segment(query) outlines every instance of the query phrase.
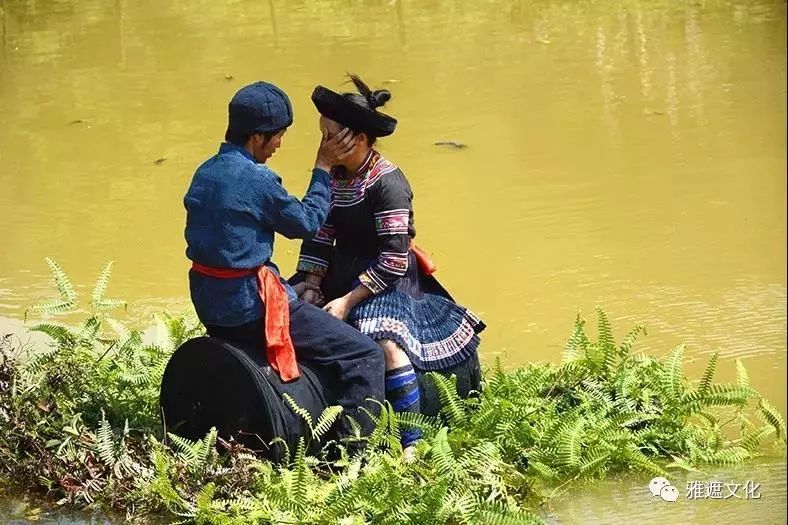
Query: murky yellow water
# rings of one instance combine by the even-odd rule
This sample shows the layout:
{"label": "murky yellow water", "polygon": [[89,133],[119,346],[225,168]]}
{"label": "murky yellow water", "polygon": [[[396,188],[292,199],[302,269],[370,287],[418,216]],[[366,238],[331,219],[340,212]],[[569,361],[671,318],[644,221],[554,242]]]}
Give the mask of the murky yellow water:
{"label": "murky yellow water", "polygon": [[[681,474],[670,477],[669,482],[680,491],[677,502],[668,502],[652,496],[648,489],[651,475],[625,476],[581,484],[557,496],[550,514],[556,524],[570,524],[619,525],[629,523],[635,525],[645,524],[664,525],[704,524],[715,525],[773,525],[786,523],[786,473],[784,460],[765,462],[756,469],[746,467],[715,468],[702,472]],[[715,497],[706,497],[707,492]]]}
{"label": "murky yellow water", "polygon": [[[345,71],[353,71],[395,95],[387,109],[401,121],[396,135],[381,142],[383,152],[402,167],[415,188],[418,241],[435,256],[441,280],[462,301],[482,314],[490,327],[484,337],[483,359],[502,354],[508,363],[557,359],[578,309],[591,318],[594,305],[603,305],[621,333],[637,321],[652,329],[640,348],[662,353],[681,341],[689,344],[688,374],[698,376],[710,352],[722,351],[721,378],[733,377],[733,357],[742,358],[755,384],[786,413],[786,8],[784,1],[750,0],[580,2],[559,0],[450,2],[419,0],[172,2],[3,0],[0,7],[0,317],[22,318],[26,306],[54,293],[43,257],[57,258],[77,283],[90,286],[105,260],[118,261],[110,293],[131,300],[130,318],[140,321],[158,308],[188,308],[181,198],[196,166],[215,151],[224,132],[227,100],[242,84],[262,78],[277,83],[292,96],[296,119],[281,150],[270,162],[293,192],[303,192],[317,143],[316,115],[308,97],[317,82],[339,88]],[[280,239],[275,260],[285,269],[294,267],[298,244]],[[432,144],[443,139],[466,143],[465,149],[442,148]]]}

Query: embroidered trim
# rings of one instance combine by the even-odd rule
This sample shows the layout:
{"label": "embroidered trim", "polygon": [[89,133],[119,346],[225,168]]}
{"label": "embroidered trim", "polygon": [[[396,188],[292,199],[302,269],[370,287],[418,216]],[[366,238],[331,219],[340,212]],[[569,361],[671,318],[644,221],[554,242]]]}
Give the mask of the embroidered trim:
{"label": "embroidered trim", "polygon": [[423,358],[428,361],[435,360],[451,356],[462,350],[471,340],[476,334],[474,328],[466,317],[464,317],[461,324],[453,334],[443,340],[430,343],[423,345]]}
{"label": "embroidered trim", "polygon": [[464,317],[455,331],[447,337],[439,341],[423,344],[411,333],[407,325],[401,321],[390,317],[380,317],[359,320],[354,323],[358,330],[374,339],[376,334],[386,332],[395,334],[401,338],[406,350],[416,356],[420,356],[422,361],[436,361],[450,357],[458,353],[470,343],[475,334],[474,330],[468,318]]}
{"label": "embroidered trim", "polygon": [[385,282],[378,276],[374,269],[370,268],[359,275],[359,279],[360,283],[369,289],[375,295],[379,294],[385,290],[387,286]]}
{"label": "embroidered trim", "polygon": [[383,175],[390,173],[396,170],[397,166],[388,161],[373,150],[370,154],[357,175],[349,179],[338,179],[334,177],[330,178],[331,200],[331,207],[349,207],[357,204],[363,201],[366,195],[367,189],[377,182]]}
{"label": "embroidered trim", "polygon": [[377,259],[377,263],[372,267],[368,269],[359,276],[360,282],[366,286],[375,294],[377,294],[388,288],[390,283],[385,279],[387,275],[393,276],[395,279],[404,276],[407,272],[409,261],[407,252],[402,253],[396,252],[380,252]]}
{"label": "embroidered trim", "polygon": [[312,241],[316,243],[328,245],[333,245],[335,237],[336,231],[335,226],[328,224],[324,224],[320,229]]}
{"label": "embroidered trim", "polygon": [[403,341],[407,350],[416,355],[422,355],[422,345],[420,341],[413,336],[406,324],[396,319],[389,317],[378,317],[358,320],[355,324],[357,329],[364,334],[370,336],[380,332],[389,332],[397,334]]}
{"label": "embroidered trim", "polygon": [[372,269],[380,269],[388,272],[400,277],[406,274],[408,267],[408,253],[392,252],[379,252],[378,261],[376,267]]}
{"label": "embroidered trim", "polygon": [[376,230],[379,235],[391,235],[408,234],[408,227],[410,210],[406,209],[395,209],[374,213]]}
{"label": "embroidered trim", "polygon": [[379,157],[370,170],[367,179],[366,189],[374,185],[381,177],[398,169],[398,167],[382,157]]}
{"label": "embroidered trim", "polygon": [[369,167],[376,155],[380,155],[374,150],[370,150],[362,163],[357,170],[355,174],[359,175],[366,171]]}
{"label": "embroidered trim", "polygon": [[299,258],[296,271],[314,274],[323,277],[326,275],[329,263],[322,259],[306,255],[300,255]]}

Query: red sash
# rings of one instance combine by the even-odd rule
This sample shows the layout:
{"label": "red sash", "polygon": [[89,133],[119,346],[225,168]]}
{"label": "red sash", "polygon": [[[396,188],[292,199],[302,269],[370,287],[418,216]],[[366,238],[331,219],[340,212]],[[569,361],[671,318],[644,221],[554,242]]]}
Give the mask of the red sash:
{"label": "red sash", "polygon": [[437,269],[435,265],[429,256],[422,249],[417,246],[411,241],[409,248],[414,254],[418,264],[422,271],[428,276],[433,274]]}
{"label": "red sash", "polygon": [[296,360],[295,352],[289,332],[289,303],[286,291],[275,272],[264,265],[254,269],[234,269],[210,267],[194,262],[191,269],[202,275],[222,279],[228,279],[256,275],[259,295],[265,307],[265,316],[263,328],[266,342],[266,356],[273,369],[278,372],[282,380],[288,382],[301,376]]}

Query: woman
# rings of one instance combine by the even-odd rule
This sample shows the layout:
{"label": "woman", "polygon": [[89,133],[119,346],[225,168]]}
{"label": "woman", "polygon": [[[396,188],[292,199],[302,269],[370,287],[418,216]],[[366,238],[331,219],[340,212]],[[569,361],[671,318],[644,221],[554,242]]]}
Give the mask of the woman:
{"label": "woman", "polygon": [[[331,208],[325,224],[314,238],[303,243],[297,268],[299,273],[294,282],[305,281],[308,288],[301,296],[305,301],[319,305],[326,302],[324,309],[337,318],[347,321],[379,344],[384,353],[386,365],[386,396],[396,411],[420,412],[420,396],[415,369],[425,371],[443,371],[465,367],[476,371],[468,389],[478,388],[478,334],[486,327],[474,314],[457,304],[432,275],[435,267],[411,242],[415,235],[411,188],[402,171],[373,148],[378,138],[393,133],[397,120],[378,111],[392,96],[387,90],[372,91],[357,76],[349,75],[359,93],[338,94],[318,85],[311,97],[321,115],[320,128],[329,138],[346,127],[354,132],[355,148],[331,172]],[[419,438],[418,431],[405,430],[401,438],[406,454],[412,455],[412,446]]]}

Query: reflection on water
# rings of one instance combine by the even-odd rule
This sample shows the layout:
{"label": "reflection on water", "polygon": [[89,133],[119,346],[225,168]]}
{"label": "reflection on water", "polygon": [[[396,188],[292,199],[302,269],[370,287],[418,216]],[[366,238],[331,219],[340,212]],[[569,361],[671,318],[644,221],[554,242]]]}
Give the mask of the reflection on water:
{"label": "reflection on water", "polygon": [[[118,261],[109,294],[130,299],[129,319],[139,323],[159,308],[188,308],[181,197],[196,166],[215,151],[224,130],[227,100],[242,84],[262,77],[280,84],[293,98],[296,121],[271,164],[295,193],[305,188],[317,141],[316,118],[308,96],[317,82],[339,87],[345,71],[356,71],[376,86],[386,86],[395,94],[387,109],[401,121],[397,133],[381,142],[382,151],[402,167],[414,186],[419,243],[434,254],[441,279],[461,301],[482,314],[490,327],[484,337],[483,360],[502,354],[508,363],[557,359],[577,311],[604,306],[620,333],[638,321],[651,329],[641,348],[662,353],[681,341],[689,343],[686,373],[698,378],[710,352],[743,358],[754,384],[785,414],[786,335],[786,44],[786,3],[768,0],[573,2],[563,0],[452,2],[421,0],[170,2],[6,0],[0,3],[0,181],[0,316],[22,318],[26,306],[53,293],[43,258],[54,256],[86,291],[107,259]],[[277,258],[282,268],[294,268],[298,244],[280,239]],[[439,139],[468,143],[461,151],[434,147]],[[734,377],[732,360],[720,365],[721,378]]]}

